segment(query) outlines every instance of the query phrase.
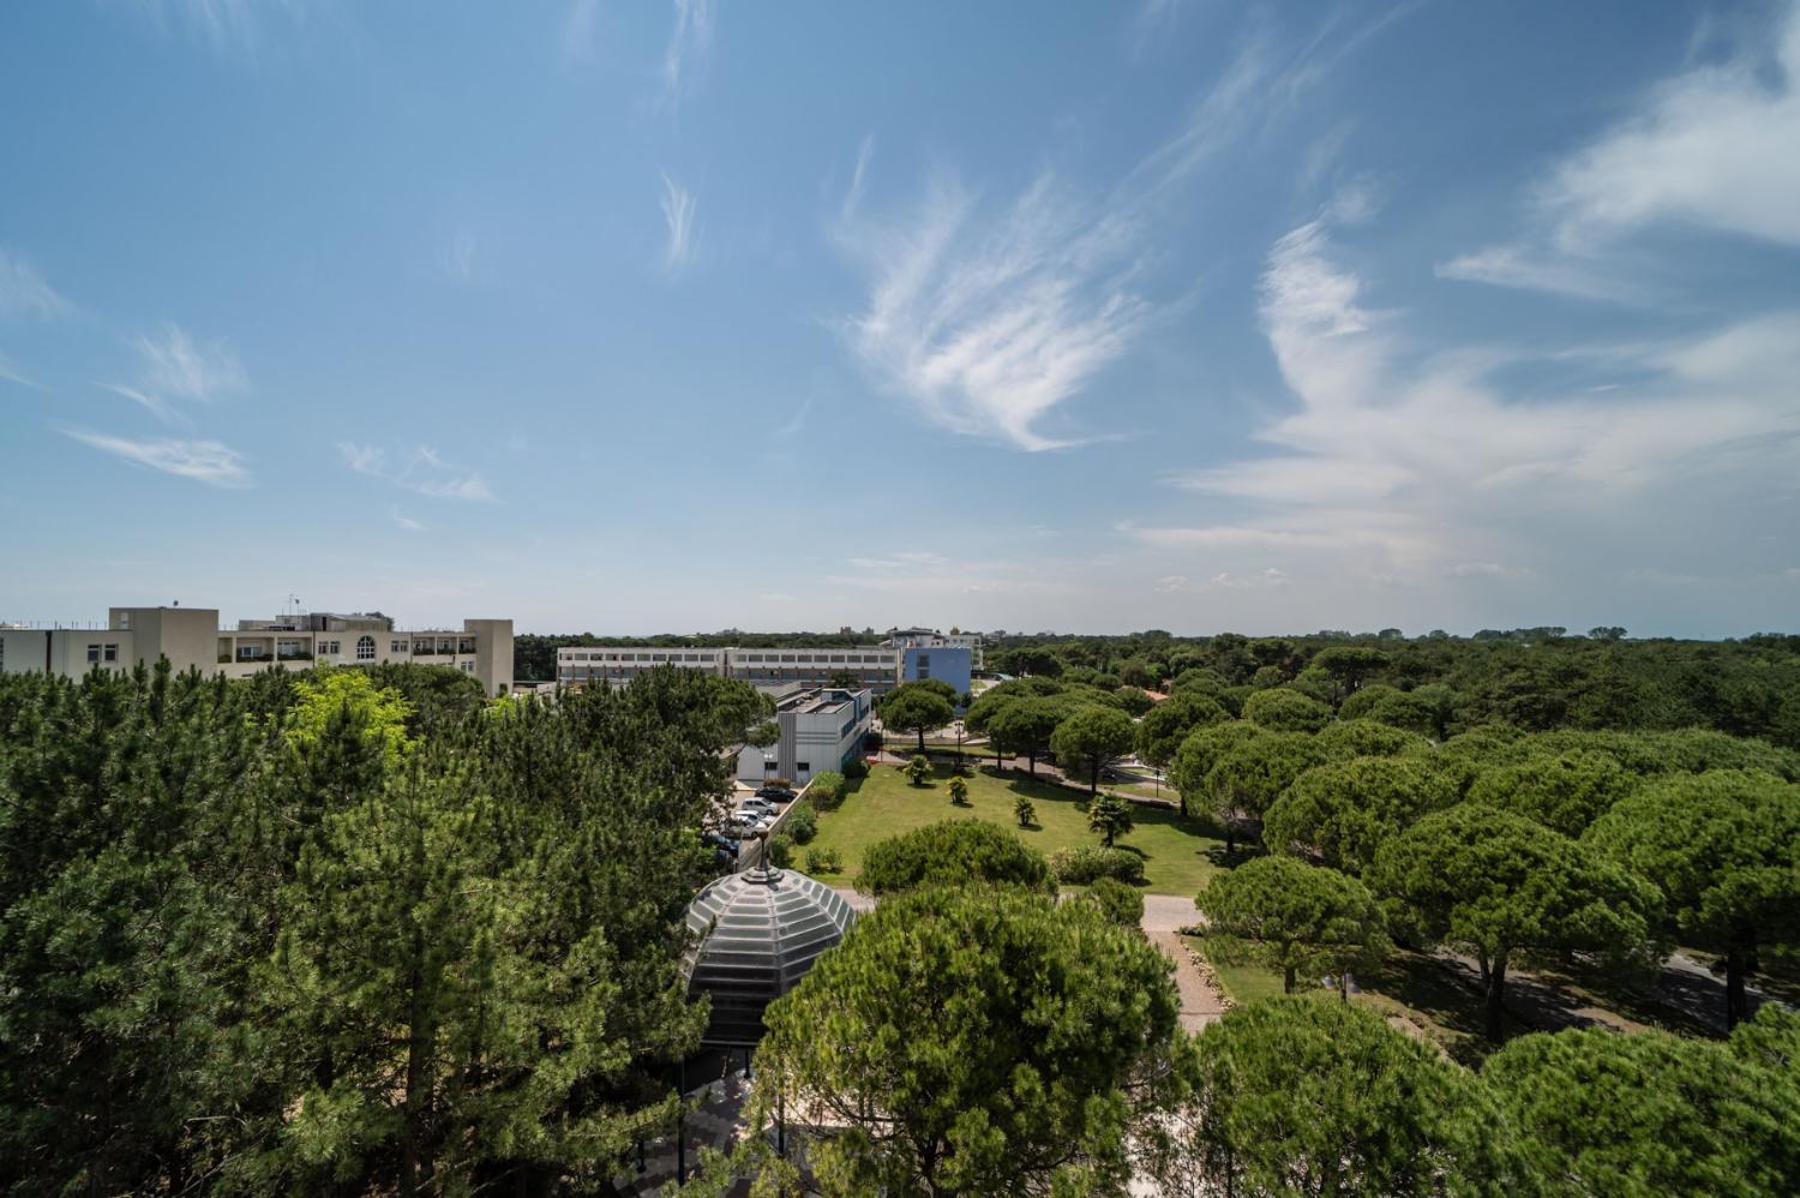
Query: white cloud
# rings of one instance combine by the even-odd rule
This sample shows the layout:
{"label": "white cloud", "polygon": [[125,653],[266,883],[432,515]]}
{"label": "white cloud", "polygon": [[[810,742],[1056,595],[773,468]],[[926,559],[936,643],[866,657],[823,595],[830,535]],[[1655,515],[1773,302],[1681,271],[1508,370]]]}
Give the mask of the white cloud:
{"label": "white cloud", "polygon": [[1495,245],[1438,265],[1442,277],[1619,302],[1644,301],[1646,293],[1617,259],[1620,239],[1657,226],[1676,225],[1800,246],[1800,89],[1800,3],[1783,5],[1766,36],[1724,62],[1692,68],[1649,90],[1629,117],[1559,163],[1533,188],[1532,229],[1517,243]]}
{"label": "white cloud", "polygon": [[427,525],[402,513],[396,508],[390,508],[390,515],[395,525],[404,532],[421,532],[428,531]]}
{"label": "white cloud", "polygon": [[39,390],[44,389],[41,385],[19,373],[18,368],[5,354],[0,354],[0,380]]}
{"label": "white cloud", "polygon": [[873,134],[866,134],[860,143],[850,182],[841,205],[839,216],[840,223],[847,225],[856,217],[861,201],[866,177],[874,152]]}
{"label": "white cloud", "polygon": [[1400,325],[1401,315],[1368,307],[1361,279],[1333,261],[1326,224],[1315,220],[1279,240],[1270,255],[1261,290],[1261,317],[1277,364],[1299,407],[1258,432],[1273,453],[1197,472],[1173,481],[1249,514],[1232,522],[1183,528],[1122,528],[1141,543],[1217,553],[1279,550],[1341,558],[1372,577],[1523,577],[1533,553],[1578,534],[1584,520],[1654,522],[1657,502],[1693,508],[1700,483],[1749,491],[1781,486],[1796,464],[1800,401],[1788,381],[1800,370],[1800,313],[1771,314],[1696,338],[1655,347],[1605,348],[1592,356],[1630,369],[1614,388],[1596,395],[1587,376],[1562,393],[1538,383],[1530,394],[1509,394],[1492,369],[1510,360],[1494,351],[1420,353]]}
{"label": "white cloud", "polygon": [[[1562,165],[1544,189],[1544,203],[1560,217],[1562,241],[1577,242],[1662,221],[1680,221],[1800,246],[1800,56],[1800,5],[1789,4],[1771,34],[1771,52],[1689,71],[1654,89],[1640,112]],[[1763,71],[1772,71],[1778,78],[1764,80]]]}
{"label": "white cloud", "polygon": [[[164,33],[173,27],[205,44],[214,54],[254,60],[265,45],[290,43],[322,11],[336,7],[322,0],[142,0],[128,6]],[[273,30],[264,27],[275,17],[281,18],[282,28]]]}
{"label": "white cloud", "polygon": [[1616,276],[1615,268],[1569,251],[1534,250],[1520,245],[1497,245],[1438,264],[1434,271],[1439,278],[1562,294],[1585,299],[1622,303],[1644,302],[1651,297],[1647,287]]}
{"label": "white cloud", "polygon": [[251,485],[252,479],[241,454],[217,441],[168,439],[136,440],[65,428],[65,435],[102,451],[149,468],[224,488],[243,488]]}
{"label": "white cloud", "polygon": [[674,0],[675,21],[664,55],[662,67],[665,98],[672,102],[678,100],[685,82],[699,70],[710,51],[713,31],[712,0]]}
{"label": "white cloud", "polygon": [[185,418],[170,404],[160,396],[127,385],[110,383],[97,383],[96,385],[140,405],[166,423],[186,423]]}
{"label": "white cloud", "polygon": [[594,55],[595,30],[599,4],[597,0],[572,0],[568,7],[562,27],[560,45],[565,62],[582,63],[590,61]]}
{"label": "white cloud", "polygon": [[24,257],[0,245],[0,319],[24,316],[53,317],[64,315],[73,310],[73,305],[46,282],[34,265]]}
{"label": "white cloud", "polygon": [[178,325],[169,322],[155,335],[138,335],[131,343],[144,361],[142,377],[144,389],[177,398],[206,402],[247,387],[247,378],[229,344],[223,338],[198,344]]}
{"label": "white cloud", "polygon": [[475,501],[493,501],[495,497],[484,478],[477,472],[467,471],[447,461],[432,447],[420,445],[401,455],[398,466],[391,464],[387,451],[377,446],[341,441],[337,446],[341,461],[354,472],[385,481],[428,497],[461,499]]}
{"label": "white cloud", "polygon": [[1040,422],[1124,352],[1150,315],[1150,305],[1132,291],[1129,280],[1141,247],[1131,218],[1097,209],[1065,195],[1051,176],[1044,176],[998,214],[983,214],[975,197],[953,182],[940,182],[915,214],[901,225],[846,231],[843,244],[866,257],[873,282],[867,308],[846,323],[847,340],[866,368],[886,385],[914,402],[929,419],[958,433],[995,437],[1027,450],[1057,449],[1073,440],[1041,432]]}
{"label": "white cloud", "polygon": [[446,274],[456,281],[466,283],[472,280],[477,244],[474,234],[468,230],[459,228],[452,235],[440,254],[440,263]]}
{"label": "white cloud", "polygon": [[662,262],[664,271],[673,276],[690,264],[697,249],[697,229],[695,223],[697,197],[678,184],[665,173],[663,177],[664,193],[661,205],[666,227],[666,239]]}

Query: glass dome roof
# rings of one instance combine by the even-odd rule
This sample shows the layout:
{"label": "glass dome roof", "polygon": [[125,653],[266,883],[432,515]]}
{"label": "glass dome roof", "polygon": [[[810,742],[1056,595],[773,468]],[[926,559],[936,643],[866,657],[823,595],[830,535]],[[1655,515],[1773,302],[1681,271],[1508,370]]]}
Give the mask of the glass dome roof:
{"label": "glass dome roof", "polygon": [[844,897],[814,879],[786,870],[758,870],[722,876],[703,889],[689,908],[686,922],[700,940],[689,956],[689,993],[711,995],[711,1019],[702,1043],[711,1046],[754,1046],[764,1033],[763,1014],[766,1005],[792,988],[825,950],[839,942],[856,916]]}

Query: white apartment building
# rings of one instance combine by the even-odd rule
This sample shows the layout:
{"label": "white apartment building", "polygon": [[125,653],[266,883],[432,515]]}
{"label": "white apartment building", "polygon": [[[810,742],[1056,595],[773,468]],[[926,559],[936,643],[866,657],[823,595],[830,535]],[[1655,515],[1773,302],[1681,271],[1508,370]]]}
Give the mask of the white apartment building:
{"label": "white apartment building", "polygon": [[476,677],[490,696],[504,693],[511,687],[513,668],[513,621],[504,619],[464,619],[462,629],[396,630],[392,618],[377,614],[306,613],[269,620],[241,621],[236,629],[221,629],[218,609],[167,607],[110,607],[106,628],[52,627],[48,628],[0,627],[0,672],[47,672],[76,678],[92,669],[127,670],[166,657],[177,672],[192,668],[241,678],[276,664],[302,670],[318,664],[359,665],[402,662],[448,666]]}

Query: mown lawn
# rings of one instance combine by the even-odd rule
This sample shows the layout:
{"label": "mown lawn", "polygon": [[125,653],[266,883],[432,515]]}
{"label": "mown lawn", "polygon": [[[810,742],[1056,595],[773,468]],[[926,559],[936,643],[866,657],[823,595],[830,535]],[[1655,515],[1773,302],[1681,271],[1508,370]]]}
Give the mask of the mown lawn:
{"label": "mown lawn", "polygon": [[[968,776],[970,806],[955,806],[948,798],[949,765],[938,765],[928,786],[914,788],[896,766],[880,765],[849,794],[837,810],[819,815],[817,838],[795,855],[803,863],[807,848],[830,848],[842,855],[843,871],[819,876],[833,885],[854,884],[865,850],[874,842],[944,819],[977,818],[1007,827],[1046,856],[1065,847],[1099,843],[1099,837],[1087,828],[1084,797],[1063,787],[994,775],[990,768]],[[1172,809],[1133,805],[1136,826],[1117,846],[1144,855],[1147,892],[1188,896],[1197,893],[1217,868],[1213,861],[1222,851],[1224,842],[1209,835],[1204,825],[1182,818]],[[1023,793],[1036,806],[1036,825],[1020,830],[1014,815],[1015,799]]]}

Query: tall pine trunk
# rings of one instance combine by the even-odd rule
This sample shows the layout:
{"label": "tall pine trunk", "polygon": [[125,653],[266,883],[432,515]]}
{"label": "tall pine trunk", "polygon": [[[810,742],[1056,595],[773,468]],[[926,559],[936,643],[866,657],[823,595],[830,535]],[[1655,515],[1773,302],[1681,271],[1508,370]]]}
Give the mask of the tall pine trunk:
{"label": "tall pine trunk", "polygon": [[1502,951],[1495,954],[1488,970],[1485,999],[1485,1033],[1488,1040],[1496,1045],[1503,1039],[1504,990],[1507,967],[1507,954]]}
{"label": "tall pine trunk", "polygon": [[1749,970],[1749,949],[1741,945],[1733,945],[1725,955],[1726,973],[1726,1019],[1728,1032],[1749,1016],[1746,977]]}

